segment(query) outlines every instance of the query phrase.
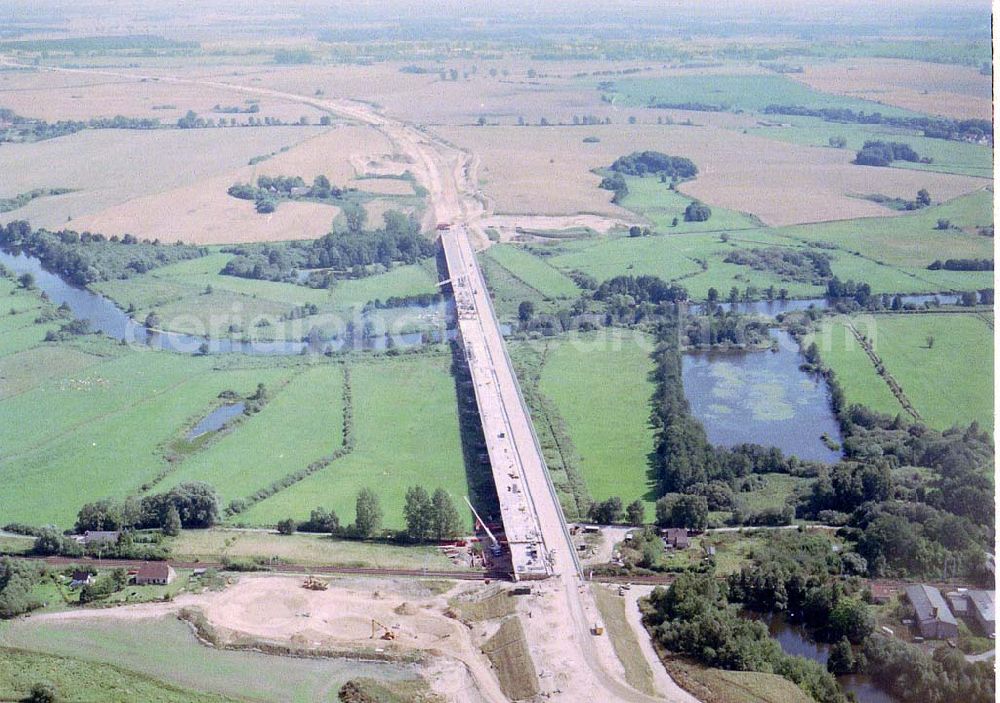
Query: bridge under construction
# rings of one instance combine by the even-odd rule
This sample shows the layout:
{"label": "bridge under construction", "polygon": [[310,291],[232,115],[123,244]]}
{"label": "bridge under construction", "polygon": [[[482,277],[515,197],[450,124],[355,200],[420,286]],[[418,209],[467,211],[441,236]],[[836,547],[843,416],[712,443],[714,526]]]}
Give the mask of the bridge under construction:
{"label": "bridge under construction", "polygon": [[579,567],[566,530],[558,500],[551,482],[503,340],[499,324],[467,232],[461,225],[441,231],[441,240],[457,310],[459,338],[470,370],[492,472],[497,492],[505,536],[510,552],[515,580],[545,578],[561,568]]}

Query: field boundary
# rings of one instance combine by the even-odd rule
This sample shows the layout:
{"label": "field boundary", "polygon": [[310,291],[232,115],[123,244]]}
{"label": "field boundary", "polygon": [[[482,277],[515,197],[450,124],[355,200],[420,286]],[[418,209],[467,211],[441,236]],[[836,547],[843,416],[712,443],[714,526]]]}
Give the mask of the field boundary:
{"label": "field boundary", "polygon": [[349,366],[346,362],[343,366],[343,407],[342,446],[330,454],[311,463],[305,468],[288,474],[244,498],[234,499],[225,509],[226,516],[231,517],[244,512],[258,503],[269,498],[314,474],[328,467],[337,460],[351,454],[355,447],[351,378]]}
{"label": "field boundary", "polygon": [[920,414],[906,395],[902,387],[892,374],[887,370],[884,363],[875,351],[870,341],[866,336],[861,334],[852,321],[848,317],[845,322],[845,326],[850,331],[873,364],[876,372],[885,382],[904,410],[916,420],[922,422],[923,420]]}

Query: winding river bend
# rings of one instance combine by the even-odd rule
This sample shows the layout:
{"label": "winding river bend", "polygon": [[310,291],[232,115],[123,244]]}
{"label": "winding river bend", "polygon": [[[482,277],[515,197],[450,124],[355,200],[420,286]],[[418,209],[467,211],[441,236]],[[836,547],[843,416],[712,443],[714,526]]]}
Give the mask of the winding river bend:
{"label": "winding river bend", "polygon": [[[70,284],[57,275],[45,270],[38,259],[22,253],[16,254],[0,250],[0,263],[17,275],[29,273],[34,277],[36,287],[43,291],[55,305],[67,305],[75,318],[88,321],[92,330],[124,343],[178,353],[192,354],[202,352],[204,344],[209,354],[234,353],[261,356],[295,355],[305,353],[321,353],[329,347],[336,351],[351,349],[358,350],[384,350],[392,344],[398,347],[413,347],[425,342],[424,334],[418,332],[367,336],[356,334],[330,339],[318,339],[311,341],[244,341],[225,338],[215,338],[171,332],[150,330],[129,316],[111,300],[93,291]],[[427,306],[408,306],[402,309],[423,315],[430,311],[439,312],[445,324],[429,333],[433,342],[454,338],[454,302],[447,300]],[[363,315],[360,322],[375,321],[379,314],[401,310],[396,308],[387,311],[373,310]]]}

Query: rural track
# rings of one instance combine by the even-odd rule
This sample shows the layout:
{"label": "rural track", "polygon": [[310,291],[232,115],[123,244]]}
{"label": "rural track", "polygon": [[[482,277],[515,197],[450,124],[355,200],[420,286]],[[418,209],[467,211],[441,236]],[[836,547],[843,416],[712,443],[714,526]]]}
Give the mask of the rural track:
{"label": "rural track", "polygon": [[[420,578],[436,578],[454,580],[474,581],[499,580],[505,576],[484,571],[460,571],[340,566],[328,565],[313,565],[280,563],[271,568],[264,567],[248,572],[241,571],[237,573],[275,573],[380,576]],[[101,559],[89,557],[74,558],[58,556],[38,557],[26,556],[17,558],[43,562],[53,566],[83,565],[106,569],[115,568],[137,568],[148,561],[125,559]],[[222,562],[198,561],[166,560],[171,567],[182,569],[196,569],[200,568],[222,570],[226,568]]]}

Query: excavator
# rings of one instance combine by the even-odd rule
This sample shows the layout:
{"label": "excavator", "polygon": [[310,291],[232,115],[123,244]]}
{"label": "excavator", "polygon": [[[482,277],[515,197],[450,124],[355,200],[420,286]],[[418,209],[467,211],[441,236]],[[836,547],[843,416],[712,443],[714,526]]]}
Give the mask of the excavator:
{"label": "excavator", "polygon": [[392,631],[393,630],[382,623],[373,618],[371,621],[372,625],[372,633],[370,639],[375,639],[379,627],[384,631],[379,638],[379,639],[391,641],[396,639],[396,634]]}

